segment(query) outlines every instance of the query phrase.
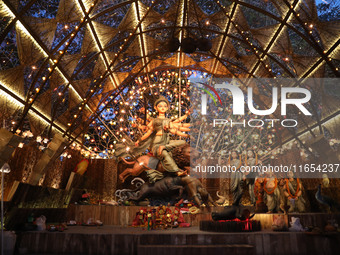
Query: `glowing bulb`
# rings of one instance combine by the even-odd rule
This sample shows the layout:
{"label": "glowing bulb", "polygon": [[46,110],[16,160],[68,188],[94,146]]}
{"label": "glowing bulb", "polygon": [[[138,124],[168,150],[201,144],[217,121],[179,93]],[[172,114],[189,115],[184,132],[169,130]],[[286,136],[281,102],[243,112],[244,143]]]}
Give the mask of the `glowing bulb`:
{"label": "glowing bulb", "polygon": [[37,136],[36,141],[36,142],[40,143],[42,141],[42,137],[41,136]]}

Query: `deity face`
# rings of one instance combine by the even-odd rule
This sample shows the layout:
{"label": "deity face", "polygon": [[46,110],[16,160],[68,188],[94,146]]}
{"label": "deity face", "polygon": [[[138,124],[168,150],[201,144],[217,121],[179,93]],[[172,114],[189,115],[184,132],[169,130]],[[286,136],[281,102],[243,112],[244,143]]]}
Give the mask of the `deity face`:
{"label": "deity face", "polygon": [[291,171],[287,173],[288,177],[289,178],[293,178],[294,177],[294,173]]}
{"label": "deity face", "polygon": [[252,150],[248,150],[247,153],[248,158],[254,158],[254,154]]}
{"label": "deity face", "polygon": [[155,108],[158,113],[163,114],[167,112],[168,108],[168,104],[166,102],[162,101],[158,103]]}
{"label": "deity face", "polygon": [[231,157],[234,159],[236,159],[238,156],[236,151],[232,151],[231,153]]}
{"label": "deity face", "polygon": [[282,178],[280,179],[279,180],[279,185],[281,186],[285,185],[285,180],[286,179]]}

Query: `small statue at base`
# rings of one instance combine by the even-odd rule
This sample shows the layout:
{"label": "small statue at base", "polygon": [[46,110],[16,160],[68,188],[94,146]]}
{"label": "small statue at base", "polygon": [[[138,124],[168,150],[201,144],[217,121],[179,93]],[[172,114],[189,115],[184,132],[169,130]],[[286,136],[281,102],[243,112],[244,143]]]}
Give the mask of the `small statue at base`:
{"label": "small statue at base", "polygon": [[268,209],[265,203],[264,202],[264,179],[262,176],[258,176],[255,180],[254,189],[254,191],[256,199],[256,210],[255,208],[256,213],[264,213],[268,211]]}
{"label": "small statue at base", "polygon": [[286,186],[285,184],[283,188],[284,190],[285,199],[287,199],[287,203],[290,207],[288,210],[289,213],[293,212],[297,212],[301,213],[305,212],[305,206],[306,202],[302,195],[303,193],[303,187],[301,182],[299,178],[294,178],[294,173],[292,172],[288,172],[288,178],[284,181],[286,181]]}
{"label": "small statue at base", "polygon": [[230,156],[231,156],[232,159],[229,158],[229,162],[227,163],[236,171],[232,171],[231,175],[230,186],[230,190],[232,194],[234,203],[237,199],[243,192],[243,183],[244,185],[243,175],[240,171],[241,161],[241,155],[240,157],[237,151],[232,151]]}
{"label": "small statue at base", "polygon": [[278,181],[274,174],[271,171],[266,178],[264,180],[264,201],[266,204],[268,208],[268,213],[279,212],[280,208],[280,194],[278,186]]}
{"label": "small statue at base", "polygon": [[250,149],[246,151],[245,164],[247,170],[245,174],[246,182],[247,187],[248,185],[249,191],[250,201],[251,205],[256,205],[256,199],[254,191],[255,185],[256,172],[252,171],[253,170],[252,167],[256,166],[258,163],[257,154],[255,154],[253,150]]}

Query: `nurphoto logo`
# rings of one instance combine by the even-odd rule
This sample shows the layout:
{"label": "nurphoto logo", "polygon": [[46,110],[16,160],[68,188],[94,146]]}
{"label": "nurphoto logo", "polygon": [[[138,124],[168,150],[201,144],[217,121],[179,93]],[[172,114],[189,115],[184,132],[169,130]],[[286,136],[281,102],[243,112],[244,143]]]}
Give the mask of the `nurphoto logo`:
{"label": "nurphoto logo", "polygon": [[[303,103],[308,103],[311,98],[311,94],[309,90],[305,88],[289,87],[281,87],[280,92],[280,99],[279,96],[279,91],[277,87],[272,87],[271,106],[269,109],[256,109],[253,103],[253,89],[250,87],[247,88],[247,105],[250,112],[256,115],[263,116],[269,115],[275,112],[279,104],[279,99],[281,104],[281,116],[287,116],[287,105],[293,105],[299,109],[304,115],[313,115],[304,107]],[[236,122],[230,119],[213,119],[213,128],[217,125],[225,125],[229,123],[231,127],[234,125],[239,125],[253,127],[262,127],[267,122],[269,126],[273,127],[275,122],[279,121],[283,127],[296,127],[298,123],[296,119],[285,119],[281,120],[277,119],[265,119],[254,119],[244,120]],[[223,82],[225,83],[215,85],[215,89],[228,89],[232,96],[232,111],[233,115],[245,115],[245,96],[243,91],[237,86]],[[207,115],[207,106],[208,102],[207,98],[207,94],[211,96],[216,106],[216,101],[210,92],[206,89],[202,89],[205,93],[201,93],[201,115]],[[221,99],[218,93],[213,87],[203,84],[215,93],[222,105]],[[287,97],[292,94],[296,94],[299,98],[289,98]]]}
{"label": "nurphoto logo", "polygon": [[[311,95],[310,91],[304,88],[290,87],[281,87],[281,115],[285,116],[287,113],[287,105],[294,105],[305,115],[313,115],[302,105],[310,101]],[[232,95],[233,99],[233,115],[245,115],[245,96],[242,90],[238,87],[234,85],[226,83],[216,84],[214,88],[221,89],[226,89],[230,91]],[[263,116],[273,114],[277,108],[278,104],[278,88],[274,87],[272,89],[272,105],[270,109],[264,109],[260,110],[255,108],[253,104],[253,89],[250,87],[248,87],[247,92],[247,101],[248,109],[254,114]],[[202,93],[201,115],[207,115],[207,94]],[[287,98],[287,95],[292,93],[305,95],[301,98]],[[213,92],[219,96],[215,90]]]}

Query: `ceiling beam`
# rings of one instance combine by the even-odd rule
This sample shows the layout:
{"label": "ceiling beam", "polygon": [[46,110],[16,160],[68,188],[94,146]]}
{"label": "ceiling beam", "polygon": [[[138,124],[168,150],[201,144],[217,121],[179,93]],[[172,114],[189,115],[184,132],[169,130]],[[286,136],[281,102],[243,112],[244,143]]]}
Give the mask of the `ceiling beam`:
{"label": "ceiling beam", "polygon": [[294,8],[296,8],[301,1],[297,0],[294,0],[293,4],[290,7],[290,8],[285,15],[285,16],[279,26],[274,35],[275,36],[272,36],[270,41],[262,54],[260,60],[257,61],[253,67],[250,72],[254,74],[257,70],[259,66],[262,62],[268,53],[271,48],[277,40],[280,35],[285,27],[286,22],[287,23],[291,16],[294,10]]}
{"label": "ceiling beam", "polygon": [[[219,57],[217,58],[221,58],[222,53],[225,46],[225,41],[231,37],[226,36],[228,35],[228,32],[232,23],[233,22],[231,22],[234,17],[236,11],[237,5],[237,3],[234,3],[232,7],[231,14],[225,17],[229,18],[228,19],[228,22],[227,22],[224,30],[222,34],[222,37],[219,43],[218,49],[215,55]],[[211,72],[212,70],[212,73],[216,72],[217,64],[216,58],[212,65]],[[223,12],[225,13],[224,10]]]}

